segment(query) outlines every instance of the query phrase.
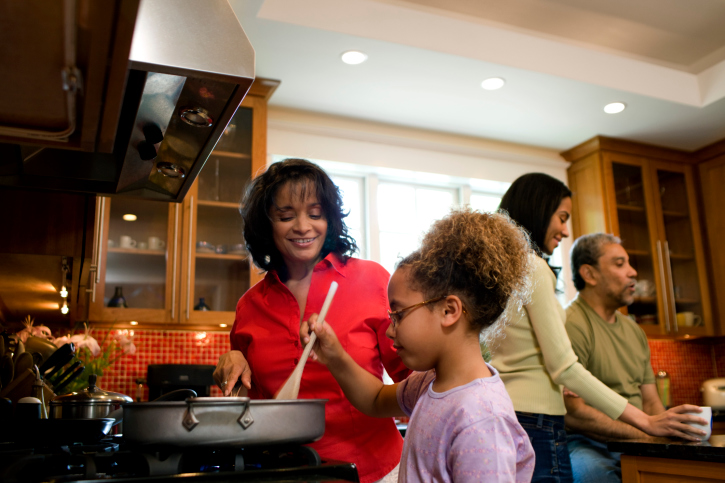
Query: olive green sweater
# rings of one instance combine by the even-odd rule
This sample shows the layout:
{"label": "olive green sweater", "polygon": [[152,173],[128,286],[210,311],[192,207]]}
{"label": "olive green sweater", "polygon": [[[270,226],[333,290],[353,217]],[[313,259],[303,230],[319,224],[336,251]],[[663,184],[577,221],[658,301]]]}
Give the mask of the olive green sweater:
{"label": "olive green sweater", "polygon": [[565,329],[565,312],[555,296],[555,277],[545,260],[531,255],[535,257],[533,275],[533,291],[530,302],[518,313],[511,314],[503,335],[492,344],[492,365],[498,370],[512,401],[516,411],[552,415],[564,415],[566,411],[562,396],[563,386],[577,394],[589,404],[614,419],[619,418],[627,404],[627,400],[610,389],[591,374],[578,362]]}

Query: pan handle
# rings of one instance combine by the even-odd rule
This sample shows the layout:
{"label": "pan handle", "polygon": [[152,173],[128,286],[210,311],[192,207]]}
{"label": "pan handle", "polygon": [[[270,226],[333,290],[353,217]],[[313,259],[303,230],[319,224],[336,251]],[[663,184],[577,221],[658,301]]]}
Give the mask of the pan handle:
{"label": "pan handle", "polygon": [[187,409],[182,420],[183,425],[190,433],[200,422],[194,412],[194,405],[199,406],[212,406],[216,407],[242,404],[242,412],[237,421],[243,429],[247,429],[254,421],[250,409],[250,398],[246,397],[240,397],[238,398],[190,398],[186,400],[187,405]]}

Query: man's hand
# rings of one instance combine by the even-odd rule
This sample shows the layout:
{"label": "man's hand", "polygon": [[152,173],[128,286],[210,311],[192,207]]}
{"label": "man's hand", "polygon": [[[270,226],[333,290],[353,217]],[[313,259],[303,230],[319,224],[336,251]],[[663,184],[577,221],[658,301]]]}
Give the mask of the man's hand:
{"label": "man's hand", "polygon": [[220,356],[219,362],[213,374],[213,378],[222,391],[224,396],[229,396],[241,376],[241,383],[247,390],[251,388],[251,370],[244,356],[241,351],[233,350]]}
{"label": "man's hand", "polygon": [[612,419],[603,413],[592,407],[587,405],[583,399],[575,395],[571,396],[566,393],[573,394],[565,389],[565,394],[564,401],[566,406],[567,412],[565,416],[565,423],[566,427],[574,431],[585,435],[595,440],[604,441],[615,439],[647,439],[648,435],[634,427],[624,422]]}

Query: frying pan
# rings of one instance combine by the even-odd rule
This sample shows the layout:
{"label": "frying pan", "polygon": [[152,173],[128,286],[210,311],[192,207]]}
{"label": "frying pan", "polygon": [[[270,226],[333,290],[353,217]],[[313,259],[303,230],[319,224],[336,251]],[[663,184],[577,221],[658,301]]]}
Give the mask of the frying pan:
{"label": "frying pan", "polygon": [[323,436],[325,425],[325,404],[327,400],[321,399],[273,400],[251,400],[247,397],[202,397],[198,398],[188,398],[184,401],[172,402],[124,403],[123,408],[124,426],[123,430],[124,440],[133,446],[188,447],[192,446],[225,447],[304,443],[315,441]]}

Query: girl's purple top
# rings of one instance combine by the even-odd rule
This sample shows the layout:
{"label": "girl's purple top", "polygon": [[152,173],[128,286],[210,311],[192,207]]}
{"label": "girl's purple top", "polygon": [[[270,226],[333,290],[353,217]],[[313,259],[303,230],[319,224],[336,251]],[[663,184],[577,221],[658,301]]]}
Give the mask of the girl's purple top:
{"label": "girl's purple top", "polygon": [[487,364],[492,375],[442,393],[433,392],[432,386],[435,376],[435,370],[413,373],[398,385],[397,394],[399,405],[411,418],[406,433],[400,466],[399,482],[479,482],[484,481],[507,482],[530,482],[533,472],[535,460],[534,453],[527,434],[518,422],[512,404],[498,373],[493,367]]}

